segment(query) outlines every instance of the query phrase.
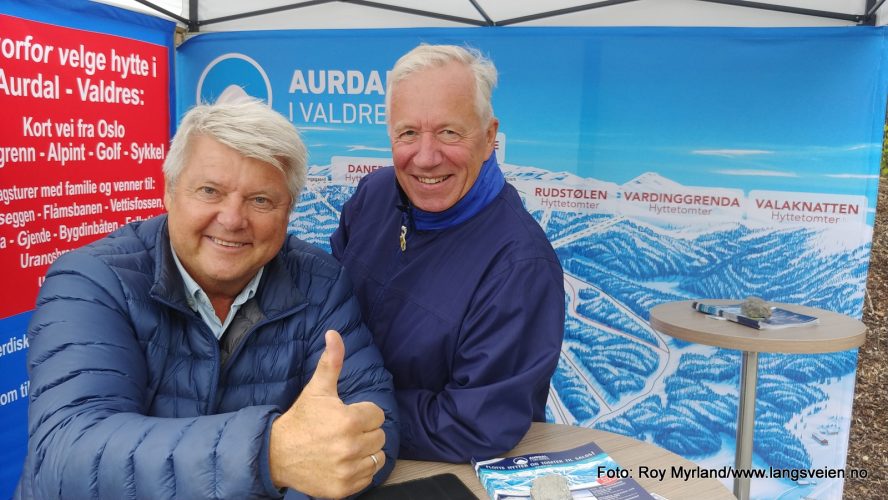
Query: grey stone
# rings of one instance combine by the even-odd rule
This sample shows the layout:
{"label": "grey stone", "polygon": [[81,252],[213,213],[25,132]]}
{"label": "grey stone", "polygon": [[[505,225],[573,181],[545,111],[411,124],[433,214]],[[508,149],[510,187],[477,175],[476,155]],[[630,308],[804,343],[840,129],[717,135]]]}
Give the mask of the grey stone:
{"label": "grey stone", "polygon": [[741,303],[741,311],[743,315],[755,319],[768,319],[771,315],[771,310],[766,302],[762,299],[758,297],[749,297]]}
{"label": "grey stone", "polygon": [[569,488],[569,484],[563,476],[556,474],[549,474],[538,478],[533,481],[531,491],[531,498],[534,500],[571,500],[572,496]]}

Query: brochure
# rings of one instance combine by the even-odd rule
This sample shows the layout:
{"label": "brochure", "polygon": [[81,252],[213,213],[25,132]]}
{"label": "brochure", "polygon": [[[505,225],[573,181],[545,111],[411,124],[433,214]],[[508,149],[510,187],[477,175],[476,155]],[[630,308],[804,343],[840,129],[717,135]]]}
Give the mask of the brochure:
{"label": "brochure", "polygon": [[771,316],[766,319],[757,319],[742,315],[740,303],[734,304],[714,305],[695,301],[691,306],[696,310],[714,317],[729,320],[755,329],[777,329],[815,325],[819,322],[817,317],[794,312],[778,307],[771,307]]}
{"label": "brochure", "polygon": [[628,470],[621,469],[616,462],[595,443],[591,442],[576,448],[559,452],[530,454],[480,461],[473,460],[473,464],[480,481],[492,500],[529,500],[534,479],[549,475],[560,475],[566,479],[573,499],[643,500],[653,500],[661,497],[652,495],[628,475]]}

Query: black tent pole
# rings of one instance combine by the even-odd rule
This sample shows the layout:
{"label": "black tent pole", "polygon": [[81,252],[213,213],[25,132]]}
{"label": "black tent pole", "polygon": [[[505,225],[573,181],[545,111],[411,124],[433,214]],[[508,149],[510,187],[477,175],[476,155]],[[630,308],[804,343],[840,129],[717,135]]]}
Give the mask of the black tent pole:
{"label": "black tent pole", "polygon": [[146,0],[134,0],[138,3],[158,12],[159,12],[184,24],[188,24],[188,20],[184,18],[180,15],[178,15],[159,6],[150,1]]}
{"label": "black tent pole", "polygon": [[478,4],[476,0],[469,0],[470,2],[479,13],[483,17],[485,21],[487,26],[495,26],[495,22],[491,19],[481,6]]}
{"label": "black tent pole", "polygon": [[444,20],[477,26],[486,26],[485,21],[448,15],[435,12],[427,11],[392,5],[366,0],[337,0],[341,2],[392,11],[416,15],[436,19]]}
{"label": "black tent pole", "polygon": [[862,15],[849,14],[788,6],[771,4],[767,3],[741,0],[698,0],[698,1],[750,8],[783,12],[832,19],[851,21],[859,24],[863,19]]}
{"label": "black tent pole", "polygon": [[513,18],[495,22],[496,26],[505,26],[567,14],[615,5],[634,2],[639,0],[605,0],[599,2],[581,5],[573,7],[561,9]]}
{"label": "black tent pole", "polygon": [[216,23],[251,17],[312,6],[326,3],[339,2],[399,12],[478,26],[485,26],[485,21],[448,15],[432,12],[385,4],[380,3],[368,0],[309,0],[303,2],[285,5],[259,10],[230,15],[211,19],[197,21],[200,26]]}
{"label": "black tent pole", "polygon": [[199,0],[189,0],[189,18],[186,23],[188,27],[189,32],[199,32]]}
{"label": "black tent pole", "polygon": [[873,26],[877,25],[877,17],[876,13],[883,4],[885,0],[867,0],[866,5],[866,13],[863,20],[862,19],[861,24]]}

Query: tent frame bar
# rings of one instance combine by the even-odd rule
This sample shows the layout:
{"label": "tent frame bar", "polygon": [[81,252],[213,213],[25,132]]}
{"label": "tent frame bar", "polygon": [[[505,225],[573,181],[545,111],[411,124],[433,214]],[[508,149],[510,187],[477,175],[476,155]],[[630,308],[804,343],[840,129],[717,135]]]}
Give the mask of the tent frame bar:
{"label": "tent frame bar", "polygon": [[469,0],[474,7],[485,20],[487,26],[492,26],[496,24],[488,15],[484,10],[477,2],[476,0]]}
{"label": "tent frame bar", "polygon": [[477,26],[487,26],[487,22],[474,19],[448,15],[439,13],[397,6],[364,0],[337,0],[341,2],[382,9],[392,11],[417,15],[436,19],[447,20]]}
{"label": "tent frame bar", "polygon": [[396,12],[402,12],[406,14],[413,14],[420,16],[429,17],[433,19],[441,19],[445,21],[451,21],[459,23],[469,24],[473,26],[487,26],[487,22],[465,17],[453,16],[422,10],[412,9],[408,7],[400,7],[396,5],[392,5],[364,0],[337,0],[343,3],[348,3],[385,10],[390,10]]}
{"label": "tent frame bar", "polygon": [[176,20],[184,24],[189,25],[189,20],[181,16],[163,8],[157,5],[150,1],[146,0],[135,0],[136,2]]}
{"label": "tent frame bar", "polygon": [[[216,23],[229,21],[279,12],[329,3],[337,0],[309,0],[307,1],[293,4],[289,4],[276,7],[246,12],[205,20],[196,20],[193,26],[189,25],[189,31],[194,32],[199,31],[200,26]],[[190,0],[197,2],[200,0]]]}
{"label": "tent frame bar", "polygon": [[[369,0],[311,0],[204,20],[198,18],[200,0],[189,0],[189,20],[183,17],[167,10],[149,0],[134,0],[145,6],[186,25],[189,32],[198,32],[201,26],[329,3],[338,2],[397,12],[482,27],[501,27],[573,13],[593,9],[634,2],[639,0],[606,0],[550,11],[498,21],[493,20],[475,0],[468,0],[483,19],[479,20],[387,4]],[[796,7],[744,0],[697,0],[697,1],[810,16],[855,22],[860,25],[876,25],[876,13],[887,0],[866,0],[866,12],[860,15]]]}
{"label": "tent frame bar", "polygon": [[[448,15],[427,11],[391,5],[365,0],[311,0],[299,3],[284,5],[278,7],[247,12],[205,20],[201,20],[197,22],[197,27],[228,21],[283,11],[297,9],[327,3],[337,2],[346,3],[416,15],[431,18],[444,20],[477,26],[488,26],[487,22],[474,19]],[[189,31],[197,31],[190,28],[189,26]]]}
{"label": "tent frame bar", "polygon": [[861,23],[864,16],[827,11],[779,5],[743,0],[698,0],[698,1],[736,6],[765,10],[776,11],[824,18],[851,21],[857,23]]}
{"label": "tent frame bar", "polygon": [[875,26],[877,19],[876,13],[886,0],[878,0],[878,2],[875,0],[867,0],[867,8],[866,13],[864,16],[865,19],[864,24]]}
{"label": "tent frame bar", "polygon": [[189,32],[194,32],[198,31],[198,24],[199,0],[189,0],[189,20],[187,24]]}
{"label": "tent frame bar", "polygon": [[530,15],[513,18],[495,22],[494,26],[506,26],[519,23],[554,17],[567,14],[615,5],[634,2],[639,0],[606,0],[604,1],[551,11]]}

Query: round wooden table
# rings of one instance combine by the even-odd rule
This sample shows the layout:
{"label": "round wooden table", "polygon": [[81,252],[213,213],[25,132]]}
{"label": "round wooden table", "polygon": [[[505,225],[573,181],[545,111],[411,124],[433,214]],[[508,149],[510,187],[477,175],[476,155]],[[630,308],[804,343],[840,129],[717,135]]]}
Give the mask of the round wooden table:
{"label": "round wooden table", "polygon": [[[550,452],[566,450],[594,441],[616,461],[619,466],[630,471],[632,477],[647,490],[673,500],[685,498],[730,499],[735,497],[715,478],[693,478],[686,480],[678,475],[671,475],[672,467],[693,470],[697,468],[696,464],[660,447],[628,437],[604,431],[559,424],[533,423],[527,434],[514,449],[501,456],[508,456],[542,452]],[[392,484],[444,473],[454,473],[478,498],[488,498],[470,464],[456,464],[407,460],[398,460],[392,473],[385,484]],[[666,470],[663,480],[651,477],[639,477],[637,472],[641,466]]]}
{"label": "round wooden table", "polygon": [[[659,332],[690,342],[742,351],[739,412],[737,426],[735,465],[737,469],[751,469],[757,376],[757,355],[761,352],[806,354],[836,352],[859,347],[865,341],[866,327],[862,322],[838,313],[804,306],[779,303],[767,304],[796,312],[817,317],[819,321],[813,325],[770,330],[759,330],[730,321],[714,319],[709,315],[697,311],[691,306],[695,301],[688,300],[661,304],[650,309],[650,325]],[[738,478],[734,482],[734,494],[741,500],[749,499],[750,478]],[[738,304],[741,300],[699,300],[706,304]]]}

